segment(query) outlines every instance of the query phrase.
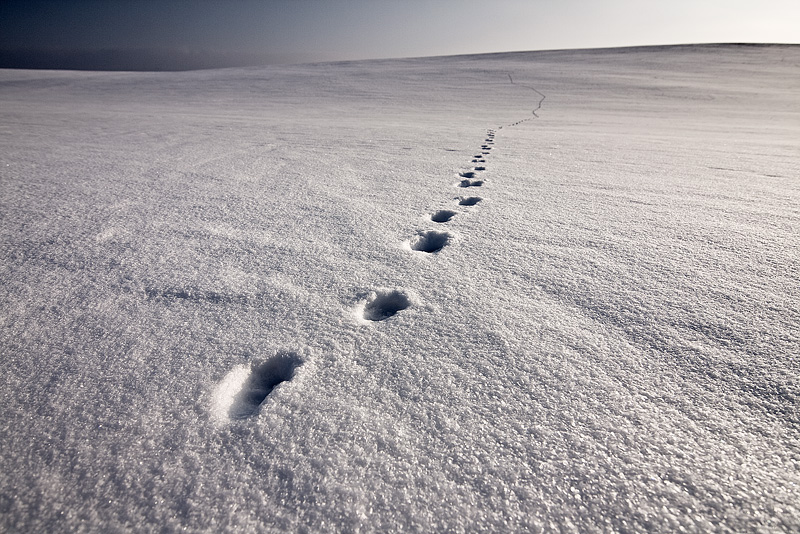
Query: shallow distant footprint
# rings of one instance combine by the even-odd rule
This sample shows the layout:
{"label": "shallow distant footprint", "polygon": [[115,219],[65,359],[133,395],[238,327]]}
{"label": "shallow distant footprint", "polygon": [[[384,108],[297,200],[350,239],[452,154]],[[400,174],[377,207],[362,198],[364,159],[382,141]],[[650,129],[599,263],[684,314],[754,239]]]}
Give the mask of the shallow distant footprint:
{"label": "shallow distant footprint", "polygon": [[434,253],[439,251],[447,245],[453,239],[453,235],[448,232],[431,230],[421,232],[409,241],[409,245],[412,250],[428,253]]}
{"label": "shallow distant footprint", "polygon": [[480,197],[461,197],[458,204],[464,206],[473,206],[480,202],[483,199]]}
{"label": "shallow distant footprint", "polygon": [[461,180],[459,184],[459,187],[465,188],[470,187],[480,187],[483,185],[484,181],[480,180],[476,180],[464,179],[466,180]]}
{"label": "shallow distant footprint", "polygon": [[371,321],[382,321],[411,306],[412,302],[410,296],[401,290],[379,290],[371,293],[363,307],[363,319]]}
{"label": "shallow distant footprint", "polygon": [[450,221],[457,213],[455,211],[447,210],[439,210],[431,215],[431,219],[433,222],[442,223]]}

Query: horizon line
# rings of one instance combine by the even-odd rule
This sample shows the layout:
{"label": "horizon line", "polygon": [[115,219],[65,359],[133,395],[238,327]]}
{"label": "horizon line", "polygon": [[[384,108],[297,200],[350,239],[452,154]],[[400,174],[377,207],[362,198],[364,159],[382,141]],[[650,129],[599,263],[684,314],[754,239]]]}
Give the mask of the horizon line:
{"label": "horizon line", "polygon": [[[298,61],[289,59],[293,54],[270,54],[253,52],[231,53],[221,53],[204,50],[171,50],[150,48],[106,49],[88,50],[84,49],[60,50],[41,48],[26,48],[0,49],[0,70],[42,70],[98,72],[181,72],[237,68],[327,64],[381,61],[396,61],[539,53],[575,52],[692,47],[717,47],[726,46],[757,47],[798,47],[800,43],[754,42],[704,42],[636,45],[518,50],[415,56],[395,56],[370,58]],[[29,66],[24,66],[21,56],[34,56]],[[118,67],[110,66],[111,61],[129,62]],[[189,66],[178,67],[176,62],[189,62]],[[80,67],[79,61],[94,63]],[[270,56],[274,58],[272,62],[262,62]]]}

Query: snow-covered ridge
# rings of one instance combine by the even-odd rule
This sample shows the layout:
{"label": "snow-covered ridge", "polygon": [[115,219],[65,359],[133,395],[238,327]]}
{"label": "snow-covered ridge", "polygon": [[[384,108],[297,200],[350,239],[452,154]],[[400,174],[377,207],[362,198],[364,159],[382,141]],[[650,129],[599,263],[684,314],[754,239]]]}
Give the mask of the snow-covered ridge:
{"label": "snow-covered ridge", "polygon": [[0,403],[0,530],[9,531],[602,531],[794,531],[800,527],[798,411],[800,176],[799,47],[692,46],[643,49],[544,52],[166,73],[0,72]]}

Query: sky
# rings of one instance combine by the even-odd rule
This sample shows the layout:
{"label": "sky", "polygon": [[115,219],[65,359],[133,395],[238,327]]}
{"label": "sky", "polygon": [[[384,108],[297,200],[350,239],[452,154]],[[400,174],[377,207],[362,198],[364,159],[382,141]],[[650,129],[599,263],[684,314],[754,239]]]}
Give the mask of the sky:
{"label": "sky", "polygon": [[0,5],[0,67],[45,68],[76,68],[126,70],[167,70],[265,64],[429,56],[512,51],[699,43],[737,42],[800,43],[800,3],[796,0],[675,0],[671,1],[589,0],[247,0],[1,0]]}

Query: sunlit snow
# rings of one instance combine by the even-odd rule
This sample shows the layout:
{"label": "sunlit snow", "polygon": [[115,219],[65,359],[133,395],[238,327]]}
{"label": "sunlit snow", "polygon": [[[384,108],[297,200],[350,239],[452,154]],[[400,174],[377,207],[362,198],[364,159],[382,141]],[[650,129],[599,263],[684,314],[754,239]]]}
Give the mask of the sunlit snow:
{"label": "sunlit snow", "polygon": [[507,54],[163,73],[0,71],[0,530],[7,532],[409,532],[800,531],[800,46],[689,46]]}

